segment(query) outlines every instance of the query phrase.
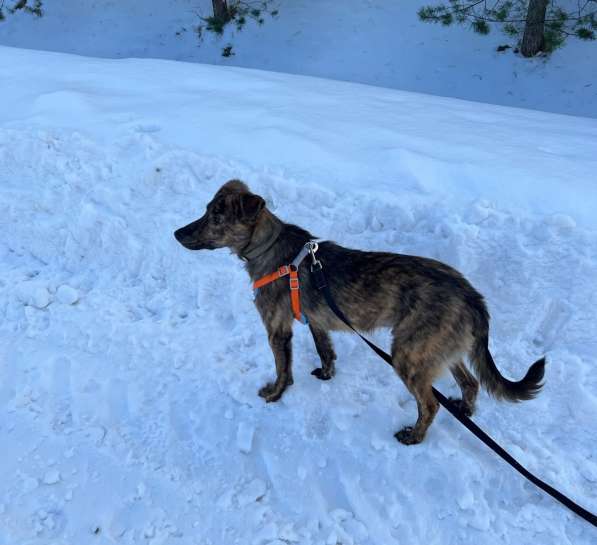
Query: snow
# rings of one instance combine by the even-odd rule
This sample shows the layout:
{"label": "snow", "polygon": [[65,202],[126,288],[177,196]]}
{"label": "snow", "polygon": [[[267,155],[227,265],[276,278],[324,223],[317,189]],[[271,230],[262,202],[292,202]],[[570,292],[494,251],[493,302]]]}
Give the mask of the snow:
{"label": "snow", "polygon": [[[530,469],[594,512],[597,508],[597,467],[594,420],[597,409],[595,290],[597,251],[596,189],[597,121],[447,99],[354,84],[249,70],[154,60],[104,60],[0,47],[0,445],[0,545],[85,543],[276,544],[521,543],[590,544],[594,530],[510,470],[443,410],[422,445],[403,447],[391,435],[416,417],[416,404],[397,377],[352,335],[335,335],[339,373],[327,384],[309,375],[319,361],[307,328],[295,326],[295,383],[277,404],[265,404],[256,391],[274,375],[274,364],[242,264],[226,252],[186,252],[171,236],[174,230],[199,216],[211,195],[227,178],[243,178],[279,216],[348,246],[426,255],[456,265],[486,297],[492,314],[492,351],[505,375],[517,378],[540,354],[548,355],[546,386],[537,400],[516,405],[498,403],[482,393],[475,420]],[[449,396],[457,391],[446,377],[437,386]],[[386,331],[372,337],[387,347]]]}
{"label": "snow", "polygon": [[[571,38],[547,60],[543,57],[524,59],[509,51],[502,53],[495,52],[498,45],[515,43],[496,27],[488,36],[480,36],[464,26],[445,27],[418,21],[417,12],[421,6],[437,3],[430,0],[341,0],[279,0],[271,5],[279,7],[279,16],[272,20],[268,15],[261,27],[250,21],[240,33],[230,26],[220,38],[205,31],[203,40],[198,39],[195,29],[211,11],[211,0],[145,0],[141,2],[116,2],[112,0],[62,0],[44,3],[44,17],[37,18],[25,13],[15,13],[0,24],[0,45],[49,50],[98,57],[124,58],[129,57],[158,58],[235,66],[329,78],[490,103],[584,116],[597,117],[597,71],[595,67],[595,44]],[[233,45],[233,57],[222,57],[222,48]],[[571,12],[578,8],[574,0],[563,0]]]}
{"label": "snow", "polygon": [[240,422],[237,433],[237,445],[240,451],[246,454],[250,453],[252,449],[253,440],[255,432],[254,427],[250,425],[245,422]]}
{"label": "snow", "polygon": [[78,301],[79,297],[77,290],[67,285],[61,285],[56,292],[56,297],[59,302],[66,304],[73,305]]}
{"label": "snow", "polygon": [[46,473],[43,479],[44,484],[49,485],[57,484],[61,480],[60,475],[60,473],[56,470],[51,470],[47,472]]}

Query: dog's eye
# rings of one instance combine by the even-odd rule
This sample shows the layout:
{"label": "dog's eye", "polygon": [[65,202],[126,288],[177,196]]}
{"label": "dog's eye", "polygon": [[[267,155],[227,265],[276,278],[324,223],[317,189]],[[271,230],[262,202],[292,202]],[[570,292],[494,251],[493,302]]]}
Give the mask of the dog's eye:
{"label": "dog's eye", "polygon": [[219,199],[212,205],[209,215],[209,222],[215,225],[219,225],[224,222],[225,210],[225,203],[223,199]]}

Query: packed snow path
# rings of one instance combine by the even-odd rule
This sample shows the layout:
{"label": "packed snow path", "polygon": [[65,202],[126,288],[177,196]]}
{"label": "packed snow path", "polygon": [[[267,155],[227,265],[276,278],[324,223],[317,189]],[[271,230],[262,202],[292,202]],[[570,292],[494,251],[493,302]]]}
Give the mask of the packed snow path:
{"label": "packed snow path", "polygon": [[[597,236],[591,211],[597,202],[593,182],[597,123],[322,81],[162,62],[104,61],[0,49],[0,77],[4,83],[0,117],[0,544],[138,543],[143,544],[325,544],[336,545],[509,543],[590,544],[595,530],[530,485],[487,450],[445,411],[441,411],[423,444],[406,448],[395,441],[393,432],[416,419],[416,404],[396,376],[352,335],[335,335],[339,374],[324,384],[308,374],[319,362],[307,328],[295,326],[295,382],[280,402],[266,405],[256,392],[274,373],[273,361],[242,264],[225,251],[191,253],[176,244],[172,230],[196,218],[219,185],[233,176],[244,179],[280,217],[349,246],[427,255],[455,265],[485,294],[492,314],[492,350],[503,373],[516,379],[541,354],[549,356],[545,388],[537,400],[517,405],[498,403],[481,393],[475,420],[530,469],[593,511],[597,509],[596,417],[597,413],[595,294]],[[448,395],[457,391],[448,377],[437,386]],[[389,338],[384,332],[372,336],[384,346]]]}

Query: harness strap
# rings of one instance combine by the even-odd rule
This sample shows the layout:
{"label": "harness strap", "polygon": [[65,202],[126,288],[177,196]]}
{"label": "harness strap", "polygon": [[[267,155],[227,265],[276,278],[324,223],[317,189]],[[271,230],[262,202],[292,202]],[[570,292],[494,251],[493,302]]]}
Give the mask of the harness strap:
{"label": "harness strap", "polygon": [[278,279],[290,274],[290,266],[286,265],[279,267],[279,269],[259,279],[253,283],[253,289],[258,289]]}
{"label": "harness strap", "polygon": [[308,254],[308,252],[304,247],[295,258],[290,265],[284,265],[280,267],[275,271],[259,279],[253,283],[253,289],[256,290],[277,280],[285,276],[289,276],[289,285],[292,311],[295,319],[304,324],[308,323],[307,318],[301,313],[300,294],[300,284],[298,274],[298,267]]}
{"label": "harness strap", "polygon": [[290,277],[289,282],[291,299],[291,303],[293,314],[296,320],[304,323],[303,317],[301,313],[300,298],[300,288],[298,275],[298,271],[295,266],[291,266]]}

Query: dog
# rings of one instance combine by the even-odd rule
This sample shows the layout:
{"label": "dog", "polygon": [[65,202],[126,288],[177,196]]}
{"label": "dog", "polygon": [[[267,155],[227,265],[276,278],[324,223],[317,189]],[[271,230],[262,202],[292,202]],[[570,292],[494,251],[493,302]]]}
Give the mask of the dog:
{"label": "dog", "polygon": [[[480,384],[496,398],[514,402],[531,399],[541,390],[544,373],[545,357],[533,363],[522,380],[512,382],[501,375],[488,349],[489,316],[483,297],[459,272],[447,265],[429,258],[392,253],[352,250],[330,242],[320,242],[317,257],[326,271],[330,291],[337,304],[356,329],[367,332],[380,328],[390,328],[392,333],[391,352],[393,367],[417,402],[418,418],[414,426],[407,426],[394,435],[401,443],[409,445],[422,442],[439,406],[432,390],[433,381],[446,369],[450,370],[462,393],[462,399],[453,401],[464,414],[472,415]],[[189,250],[210,250],[226,247],[246,262],[246,268],[253,282],[290,263],[313,236],[302,228],[282,221],[267,208],[263,198],[255,194],[241,180],[230,180],[218,190],[201,218],[175,231],[175,239]],[[279,400],[286,388],[293,383],[291,338],[293,322],[297,314],[286,281],[274,281],[260,287],[255,296],[255,304],[266,329],[276,368],[276,380],[259,389],[259,395],[270,403]],[[336,355],[328,332],[337,330],[349,331],[345,324],[333,313],[316,287],[306,261],[294,269],[300,290],[301,312],[307,319],[321,363],[311,374],[325,381],[334,377]],[[465,359],[469,362],[478,380],[465,366]]]}

